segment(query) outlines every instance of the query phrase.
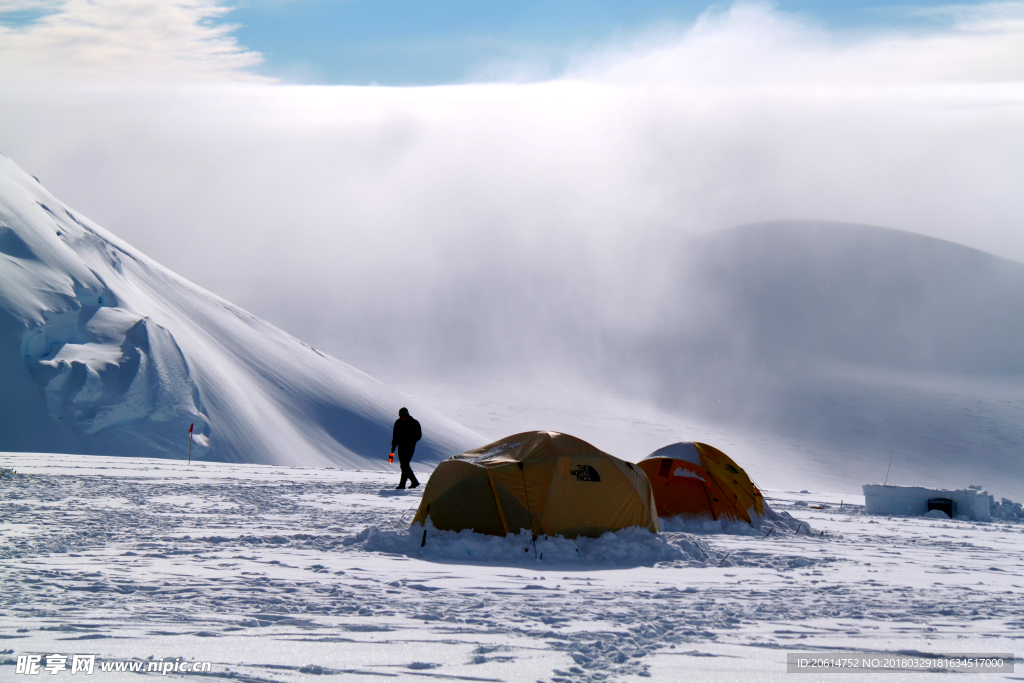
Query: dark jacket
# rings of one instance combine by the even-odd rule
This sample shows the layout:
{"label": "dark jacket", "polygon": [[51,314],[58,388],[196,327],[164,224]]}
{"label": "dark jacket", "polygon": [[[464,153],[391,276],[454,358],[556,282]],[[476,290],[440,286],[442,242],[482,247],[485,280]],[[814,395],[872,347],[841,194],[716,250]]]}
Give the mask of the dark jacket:
{"label": "dark jacket", "polygon": [[409,451],[413,450],[415,443],[422,438],[422,433],[420,425],[418,421],[409,416],[406,420],[399,419],[395,422],[393,431],[392,450],[397,446],[404,451]]}

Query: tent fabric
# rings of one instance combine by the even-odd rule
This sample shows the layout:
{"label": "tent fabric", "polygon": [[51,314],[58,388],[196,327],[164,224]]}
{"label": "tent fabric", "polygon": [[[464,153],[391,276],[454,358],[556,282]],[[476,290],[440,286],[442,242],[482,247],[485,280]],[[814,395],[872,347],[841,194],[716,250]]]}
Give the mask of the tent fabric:
{"label": "tent fabric", "polygon": [[579,536],[598,536],[607,531],[638,525],[657,533],[660,528],[650,481],[639,467],[603,452],[578,438],[557,432],[538,431],[516,434],[441,462],[430,476],[413,523],[424,525],[428,516],[435,528],[450,530],[472,529],[476,532],[502,536],[528,528],[537,534],[560,535],[570,539]]}
{"label": "tent fabric", "polygon": [[696,446],[693,442],[680,442],[660,448],[647,457],[654,457],[671,458],[692,463],[692,464],[701,465],[700,454]]}
{"label": "tent fabric", "polygon": [[728,456],[714,447],[698,442],[684,442],[669,445],[655,451],[638,464],[651,482],[659,515],[666,517],[678,515],[709,515],[716,520],[723,517],[739,521],[751,522],[751,514],[764,517],[763,497],[745,472]]}

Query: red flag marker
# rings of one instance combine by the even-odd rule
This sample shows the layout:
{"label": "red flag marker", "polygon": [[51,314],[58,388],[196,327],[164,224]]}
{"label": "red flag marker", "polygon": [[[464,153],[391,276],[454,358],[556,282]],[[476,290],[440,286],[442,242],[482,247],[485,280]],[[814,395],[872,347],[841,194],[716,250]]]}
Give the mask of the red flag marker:
{"label": "red flag marker", "polygon": [[192,423],[189,430],[190,438],[189,450],[188,463],[190,466],[191,451],[193,432],[194,423]]}

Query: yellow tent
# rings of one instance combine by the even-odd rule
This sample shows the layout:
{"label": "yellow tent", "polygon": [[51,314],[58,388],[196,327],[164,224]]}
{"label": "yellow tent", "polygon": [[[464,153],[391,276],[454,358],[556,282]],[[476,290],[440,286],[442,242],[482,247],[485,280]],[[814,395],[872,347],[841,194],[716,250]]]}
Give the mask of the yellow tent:
{"label": "yellow tent", "polygon": [[413,524],[424,524],[429,516],[435,528],[447,530],[472,529],[479,533],[503,536],[528,528],[536,534],[559,535],[569,538],[580,536],[598,536],[607,531],[639,525],[657,533],[660,529],[650,482],[637,466],[605,453],[577,438],[556,432],[538,431],[517,434],[444,461],[435,469],[427,484]]}

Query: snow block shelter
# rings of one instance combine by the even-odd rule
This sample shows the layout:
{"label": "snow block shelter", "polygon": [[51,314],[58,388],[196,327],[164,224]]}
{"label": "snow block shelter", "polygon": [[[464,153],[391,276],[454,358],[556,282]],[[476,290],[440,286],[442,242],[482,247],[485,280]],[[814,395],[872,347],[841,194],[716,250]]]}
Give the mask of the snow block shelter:
{"label": "snow block shelter", "polygon": [[430,477],[413,523],[425,525],[428,516],[435,528],[454,531],[470,529],[480,533],[502,536],[528,528],[536,534],[596,537],[605,532],[638,525],[656,533],[660,530],[651,484],[640,467],[603,452],[578,438],[557,432],[536,431],[517,434],[441,462]]}
{"label": "snow block shelter", "polygon": [[764,517],[764,499],[746,473],[730,457],[710,445],[694,442],[680,442],[658,449],[638,464],[651,482],[659,515],[665,517],[680,515],[695,516],[708,516],[716,520],[723,517],[738,521],[752,522],[752,516]]}
{"label": "snow block shelter", "polygon": [[951,518],[964,517],[977,521],[990,521],[993,499],[987,492],[974,489],[953,490],[931,489],[921,487],[865,484],[863,490],[865,497],[865,509],[868,514],[922,516],[927,514],[932,510],[941,510]]}

